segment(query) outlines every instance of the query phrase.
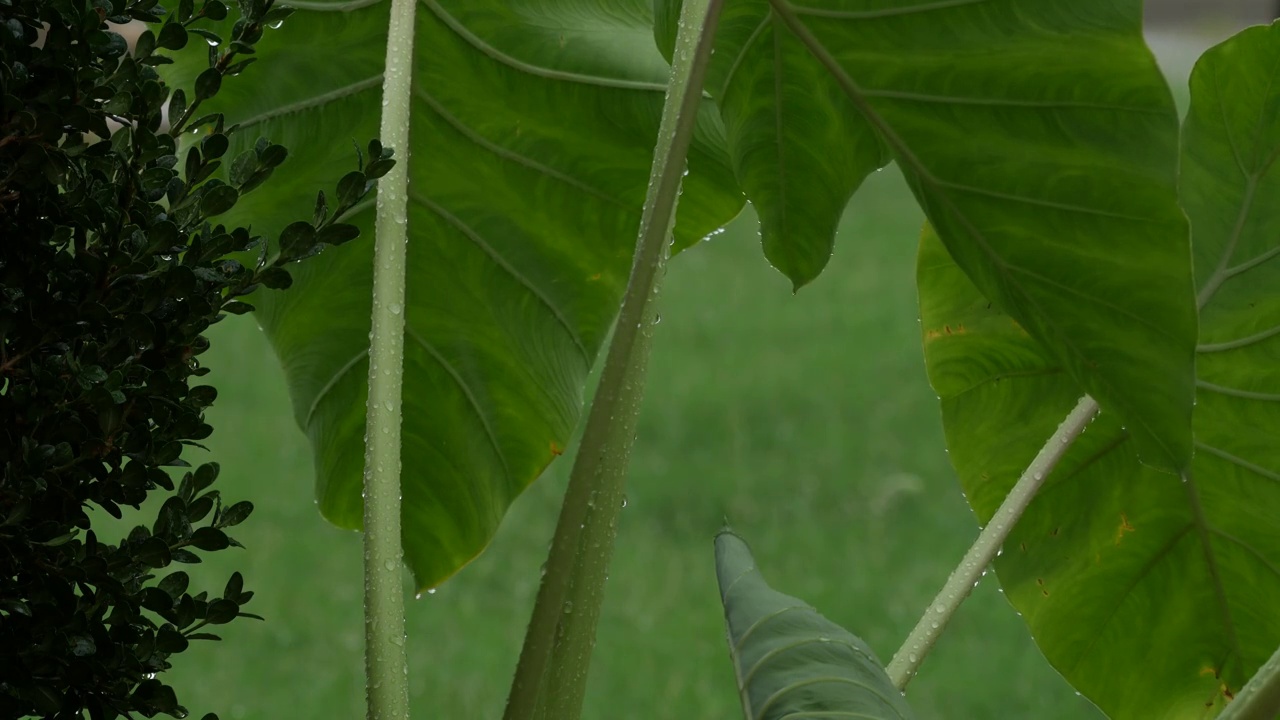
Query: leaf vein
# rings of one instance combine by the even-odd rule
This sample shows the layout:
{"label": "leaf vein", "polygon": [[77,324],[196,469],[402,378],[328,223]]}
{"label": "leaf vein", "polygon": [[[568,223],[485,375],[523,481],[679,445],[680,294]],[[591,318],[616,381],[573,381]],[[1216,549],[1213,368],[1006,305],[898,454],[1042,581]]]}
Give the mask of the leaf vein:
{"label": "leaf vein", "polygon": [[1214,552],[1210,536],[1210,527],[1200,497],[1197,481],[1188,474],[1182,474],[1183,483],[1193,515],[1196,531],[1200,541],[1203,558],[1210,576],[1214,593],[1219,609],[1231,652],[1238,658],[1243,657],[1238,633],[1227,597],[1217,557]]}
{"label": "leaf vein", "polygon": [[513,477],[494,430],[488,417],[483,410],[477,398],[466,381],[439,351],[430,342],[411,327],[406,324],[405,333],[422,347],[446,372],[456,384],[474,411],[484,430],[487,438],[503,468],[505,477],[509,484],[513,481]]}
{"label": "leaf vein", "polygon": [[[753,624],[749,626],[737,640],[733,649],[735,657],[740,657],[742,649],[745,643],[754,633],[759,628],[766,624],[770,620],[787,613],[798,610],[806,610],[811,609],[807,606],[803,605],[797,605],[795,606],[787,606],[760,617]],[[739,576],[739,580],[743,576]],[[727,595],[725,599],[727,602]]]}
{"label": "leaf vein", "polygon": [[1153,222],[1152,218],[1110,212],[1105,210],[1018,195],[966,185],[938,178],[927,171],[917,157],[916,161],[919,172],[932,184],[939,187],[1016,203],[1048,208],[1087,215],[1139,222]]}
{"label": "leaf vein", "polygon": [[1213,534],[1243,549],[1249,553],[1274,576],[1280,579],[1280,568],[1273,564],[1269,558],[1251,544],[1214,526],[1210,526],[1209,531]]}
{"label": "leaf vein", "polygon": [[1195,444],[1197,449],[1202,450],[1219,458],[1271,481],[1280,482],[1280,473],[1275,472],[1221,449],[1198,440]]}
{"label": "leaf vein", "polygon": [[771,649],[763,655],[759,657],[743,680],[745,685],[750,685],[756,673],[771,660],[790,651],[796,650],[807,645],[816,644],[833,644],[848,648],[856,657],[862,657],[863,653],[859,652],[853,644],[845,640],[836,640],[824,637],[803,637]]}
{"label": "leaf vein", "polygon": [[272,119],[318,107],[365,91],[380,86],[383,80],[382,72],[370,77],[319,95],[281,106],[259,114],[237,124],[238,128],[243,130],[268,121]]}
{"label": "leaf vein", "polygon": [[1252,258],[1226,270],[1228,278],[1236,276],[1248,271],[1280,255],[1280,245]]}
{"label": "leaf vein", "polygon": [[482,250],[500,267],[519,284],[524,287],[548,309],[567,333],[589,367],[592,361],[584,343],[574,327],[567,318],[553,302],[536,287],[533,282],[500,255],[479,233],[443,208],[420,193],[415,191],[410,193],[412,199],[426,208],[460,232]]}
{"label": "leaf vein", "polygon": [[320,404],[338,382],[357,364],[368,356],[369,348],[365,346],[338,369],[330,379],[321,387],[309,408],[302,426],[304,430],[309,429],[314,416]]}
{"label": "leaf vein", "polygon": [[579,191],[586,193],[634,214],[634,210],[619,200],[580,180],[508,148],[502,146],[488,139],[452,114],[428,92],[419,88],[415,88],[415,96],[429,105],[437,115],[472,142],[493,154],[565,184]]}
{"label": "leaf vein", "polygon": [[772,14],[766,14],[764,18],[744,43],[742,48],[738,55],[733,61],[725,76],[724,84],[716,96],[723,100],[723,96],[733,85],[733,81],[739,69],[751,50],[755,45],[763,32],[770,24],[772,20]]}
{"label": "leaf vein", "polygon": [[1201,380],[1197,380],[1197,387],[1201,389],[1223,395],[1245,399],[1267,402],[1280,402],[1280,394],[1274,393],[1266,393],[1250,391],[1219,385]]}
{"label": "leaf vein", "polygon": [[859,20],[885,18],[964,6],[982,4],[990,0],[940,0],[935,2],[865,11],[845,11],[798,5],[793,5],[794,11],[799,15],[836,19],[853,20]]}
{"label": "leaf vein", "polygon": [[[852,686],[864,690],[869,694],[881,700],[888,709],[893,709],[893,703],[874,687],[852,678],[837,676],[818,676],[791,683],[780,688],[768,697],[761,706],[757,714],[757,718],[765,718],[771,706],[779,702],[786,694],[797,691],[809,686],[828,683]],[[895,715],[901,716],[895,709]]]}
{"label": "leaf vein", "polygon": [[1143,114],[1163,115],[1161,111],[1137,107],[1130,107],[1098,103],[1062,101],[1042,101],[951,96],[902,91],[882,90],[863,90],[865,96],[925,103],[942,103],[964,105],[973,105],[985,107],[1018,107],[1044,109],[1072,109],[1105,110]]}
{"label": "leaf vein", "polygon": [[649,91],[665,93],[667,89],[666,83],[645,82],[556,70],[527,63],[503,52],[483,40],[450,14],[434,0],[420,0],[430,11],[456,34],[475,49],[495,61],[524,73],[553,80],[573,82],[611,88]]}
{"label": "leaf vein", "polygon": [[1211,353],[1231,350],[1252,345],[1280,334],[1280,324],[1249,336],[1226,342],[1201,344],[1197,346],[1197,353]]}
{"label": "leaf vein", "polygon": [[1124,602],[1140,583],[1153,571],[1155,567],[1169,555],[1177,545],[1193,528],[1195,522],[1188,522],[1184,527],[1172,534],[1167,542],[1160,548],[1154,554],[1134,576],[1118,597],[1106,619],[1100,623],[1089,642],[1080,653],[1067,674],[1074,675],[1080,664],[1091,653],[1103,636],[1103,632],[1114,620]]}
{"label": "leaf vein", "polygon": [[1153,330],[1158,334],[1165,336],[1172,340],[1178,340],[1168,330],[1154,323],[1142,316],[1100,297],[1095,297],[1033,271],[1019,266],[1008,265],[1007,269],[1012,273],[1019,273],[1034,278],[1040,282],[1057,288],[1063,292],[1074,296],[1082,300],[1111,310]]}

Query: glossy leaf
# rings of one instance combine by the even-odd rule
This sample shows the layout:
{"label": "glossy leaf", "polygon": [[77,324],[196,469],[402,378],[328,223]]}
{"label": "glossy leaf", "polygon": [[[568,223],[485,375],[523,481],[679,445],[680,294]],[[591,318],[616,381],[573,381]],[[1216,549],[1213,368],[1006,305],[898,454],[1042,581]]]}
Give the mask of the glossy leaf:
{"label": "glossy leaf", "polygon": [[797,599],[774,590],[764,580],[745,541],[726,529],[717,536],[715,543],[717,573],[724,607],[730,650],[746,720],[780,720],[784,718],[868,718],[904,720],[913,716],[901,693],[892,684],[879,661],[864,641],[819,614],[814,608]]}
{"label": "glossy leaf", "polygon": [[[798,287],[816,277],[829,257],[834,229],[849,196],[869,172],[886,162],[883,147],[896,159],[926,214],[959,264],[988,297],[1018,320],[1101,405],[1125,417],[1144,461],[1171,471],[1190,462],[1195,317],[1186,222],[1176,203],[1177,118],[1170,92],[1142,37],[1140,0],[1084,0],[1067,4],[1018,0],[967,0],[921,3],[745,0],[726,9],[708,88],[723,116],[736,174],[760,216],[765,253]],[[668,42],[672,9],[659,13],[668,22],[657,31],[660,46]]]}
{"label": "glossy leaf", "polygon": [[[579,416],[586,378],[615,316],[630,267],[669,67],[653,45],[650,0],[618,2],[427,0],[418,13],[411,148],[394,148],[396,161],[411,163],[403,439],[404,547],[419,588],[435,587],[486,547],[510,502],[566,447]],[[328,191],[355,163],[354,143],[376,136],[388,3],[290,2],[298,11],[256,47],[260,64],[224,84],[211,109],[236,110],[226,122],[242,124],[227,154],[234,157],[261,135],[290,148],[290,160],[267,184],[240,199],[234,213],[273,235],[293,221],[314,216],[316,190]],[[289,291],[255,296],[258,316],[286,370],[297,420],[314,445],[318,501],[325,517],[341,527],[359,528],[372,264],[371,202],[344,218],[364,230],[364,237],[297,265]],[[693,243],[733,217],[743,206],[722,148],[722,128],[708,104],[692,151],[676,231],[681,246]]]}
{"label": "glossy leaf", "polygon": [[[1192,224],[1201,314],[1195,430],[1196,457],[1184,481],[1139,464],[1132,439],[1115,413],[1103,412],[1071,450],[1012,533],[996,566],[1002,585],[1051,663],[1077,688],[1114,718],[1203,717],[1217,713],[1280,643],[1280,617],[1273,606],[1280,591],[1280,446],[1274,441],[1280,430],[1280,298],[1280,175],[1273,166],[1280,149],[1280,87],[1271,84],[1280,60],[1280,27],[1253,28],[1205,54],[1193,73],[1191,109],[1184,128],[1181,195]],[[941,398],[949,452],[975,513],[985,523],[1027,462],[1074,403],[1080,387],[1016,322],[989,303],[953,262],[935,235],[925,232],[918,268],[926,359],[931,382]]]}

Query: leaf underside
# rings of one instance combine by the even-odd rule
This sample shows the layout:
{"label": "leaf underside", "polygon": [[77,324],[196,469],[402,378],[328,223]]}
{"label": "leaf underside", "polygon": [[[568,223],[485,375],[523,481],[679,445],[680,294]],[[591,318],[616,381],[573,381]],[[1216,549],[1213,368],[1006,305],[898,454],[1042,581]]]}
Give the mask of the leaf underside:
{"label": "leaf underside", "polygon": [[[623,2],[425,0],[418,14],[410,148],[395,148],[397,161],[409,162],[410,188],[403,434],[403,541],[418,588],[433,588],[476,556],[491,539],[509,504],[567,445],[580,413],[585,381],[615,316],[630,267],[669,68],[651,42],[651,8],[646,0]],[[290,148],[291,158],[264,188],[245,197],[235,210],[268,234],[311,212],[316,190],[352,167],[354,143],[377,135],[389,3],[293,2],[298,11],[258,47],[259,64],[223,87],[219,107],[244,128],[233,140],[244,146],[261,134]],[[258,317],[285,369],[297,420],[314,447],[318,501],[325,518],[342,527],[359,528],[362,516],[361,486],[372,263],[372,204],[350,217],[365,237],[297,265],[292,289],[257,296]],[[744,203],[728,169],[719,122],[708,108],[696,136],[676,231],[679,248],[693,243],[736,216]]]}
{"label": "leaf underside", "polygon": [[[1113,718],[1197,718],[1215,715],[1280,643],[1280,619],[1274,603],[1280,588],[1280,446],[1275,441],[1280,418],[1280,295],[1280,174],[1273,171],[1280,148],[1280,26],[1252,28],[1204,54],[1191,77],[1191,110],[1183,128],[1181,199],[1191,221],[1201,320],[1194,433],[1196,456],[1183,481],[1138,463],[1132,436],[1114,412],[1103,412],[1071,450],[1014,530],[995,566],[1006,594],[1025,619],[1042,651],[1070,682]],[[974,288],[935,235],[926,229],[917,266],[929,380],[941,397],[948,448],[972,507],[984,523],[1081,391],[1062,365]],[[1131,278],[1137,292],[1160,277],[1144,273]]]}
{"label": "leaf underside", "polygon": [[[903,3],[874,0],[825,1],[745,0],[727,6],[707,87],[722,114],[736,176],[759,214],[765,255],[798,286],[814,279],[828,260],[835,227],[849,197],[868,174],[893,157],[951,254],[983,293],[1052,351],[1058,364],[1107,409],[1124,417],[1144,462],[1174,473],[1190,463],[1195,317],[1187,225],[1176,199],[1177,116],[1171,95],[1141,33],[1141,0],[1090,0],[1068,3],[985,0]],[[659,45],[668,45],[676,0],[661,0]],[[1135,292],[1131,276],[1158,278]]]}

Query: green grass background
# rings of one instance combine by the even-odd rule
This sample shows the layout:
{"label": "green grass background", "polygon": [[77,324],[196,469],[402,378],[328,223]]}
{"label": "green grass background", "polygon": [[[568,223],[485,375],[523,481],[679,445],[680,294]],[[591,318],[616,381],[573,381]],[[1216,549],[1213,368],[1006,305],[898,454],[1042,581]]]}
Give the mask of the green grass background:
{"label": "green grass background", "polygon": [[[763,259],[750,210],[724,233],[674,259],[665,281],[648,388],[583,717],[598,719],[741,718],[726,649],[713,567],[712,537],[726,518],[751,544],[768,581],[864,637],[886,662],[978,531],[946,459],[937,401],[924,376],[913,277],[914,252],[922,218],[895,168],[873,175],[852,202],[840,230],[834,258],[824,275],[797,295]],[[231,570],[241,570],[256,597],[246,609],[267,617],[265,624],[243,619],[222,628],[223,643],[196,643],[166,676],[195,717],[214,710],[225,719],[363,717],[361,547],[358,535],[328,527],[314,507],[310,450],[293,421],[281,373],[263,334],[246,318],[233,318],[210,333],[214,349],[203,358],[221,395],[211,413],[211,456],[224,467],[218,486],[228,500],[252,499],[258,511],[233,534],[249,549],[221,551],[192,569],[194,587],[219,591]],[[436,593],[408,603],[410,689],[417,718],[499,718],[568,474],[572,449],[515,504],[491,549]],[[976,589],[910,687],[908,697],[921,718],[1036,718],[1060,720],[1102,717],[1045,662],[991,576]],[[1184,78],[1188,43],[1165,43]]]}

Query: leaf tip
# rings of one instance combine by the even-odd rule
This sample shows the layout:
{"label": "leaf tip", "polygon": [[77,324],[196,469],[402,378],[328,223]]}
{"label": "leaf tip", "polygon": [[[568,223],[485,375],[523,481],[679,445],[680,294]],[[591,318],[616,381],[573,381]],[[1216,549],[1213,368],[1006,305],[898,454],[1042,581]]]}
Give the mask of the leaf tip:
{"label": "leaf tip", "polygon": [[766,247],[766,258],[774,268],[784,275],[792,283],[791,291],[793,296],[819,276],[825,267],[829,258],[823,258],[819,261],[809,262],[798,261],[792,257],[782,258],[771,252]]}

